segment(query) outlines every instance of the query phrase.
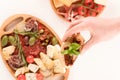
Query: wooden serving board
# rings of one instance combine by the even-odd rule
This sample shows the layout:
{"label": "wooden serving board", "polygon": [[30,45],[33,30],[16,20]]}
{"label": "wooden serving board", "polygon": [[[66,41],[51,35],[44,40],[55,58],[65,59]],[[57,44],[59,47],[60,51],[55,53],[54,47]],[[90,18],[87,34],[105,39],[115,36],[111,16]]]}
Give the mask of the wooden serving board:
{"label": "wooden serving board", "polygon": [[[15,29],[18,25],[19,27],[19,23],[20,25],[23,21],[24,23],[26,19],[33,17],[34,18],[45,26],[47,27],[45,28],[48,28],[57,39],[58,40],[60,45],[61,45],[61,41],[57,34],[55,32],[51,27],[41,20],[36,17],[30,15],[24,14],[16,14],[16,15],[9,17],[3,24],[0,28],[0,52],[4,63],[9,72],[11,73],[13,77],[15,77],[14,74],[15,73],[9,66],[6,61],[3,57],[1,43],[1,39],[3,35],[13,33],[14,27]],[[67,80],[68,74],[69,74],[69,70],[67,70],[65,74],[65,79],[63,80]]]}

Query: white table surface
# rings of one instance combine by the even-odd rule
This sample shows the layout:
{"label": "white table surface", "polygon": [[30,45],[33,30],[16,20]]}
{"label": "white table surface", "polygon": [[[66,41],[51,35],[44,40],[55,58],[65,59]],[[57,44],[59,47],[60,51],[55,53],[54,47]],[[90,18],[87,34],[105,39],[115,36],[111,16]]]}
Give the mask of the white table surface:
{"label": "white table surface", "polygon": [[[98,44],[97,44],[87,51],[84,55],[80,55],[72,68],[71,67],[69,78],[68,80],[120,80],[120,35],[117,35],[116,37],[111,40],[106,42],[102,42]],[[62,40],[63,35],[65,31],[69,25],[70,24],[65,21],[64,21],[55,14],[51,7],[50,2],[49,0],[0,0],[0,27],[4,21],[5,20],[10,16],[16,14],[24,13],[26,14],[30,14],[39,18],[46,22],[49,25],[53,28],[60,37]],[[107,6],[104,11],[99,17],[105,17],[109,18],[118,17],[120,16],[120,1],[118,0],[108,0],[107,2]],[[0,56],[0,80],[15,80],[7,70]]]}

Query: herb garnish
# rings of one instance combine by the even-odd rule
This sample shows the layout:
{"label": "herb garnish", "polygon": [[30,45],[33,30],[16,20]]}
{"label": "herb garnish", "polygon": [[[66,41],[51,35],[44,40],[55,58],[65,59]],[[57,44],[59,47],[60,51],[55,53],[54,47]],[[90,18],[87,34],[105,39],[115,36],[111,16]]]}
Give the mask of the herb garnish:
{"label": "herb garnish", "polygon": [[81,45],[80,47],[80,44],[76,43],[71,43],[69,47],[68,48],[67,50],[66,48],[63,52],[62,50],[62,54],[67,54],[71,56],[75,55],[79,55],[80,53],[79,48],[80,50]]}
{"label": "herb garnish", "polygon": [[38,37],[40,33],[37,31],[32,32],[28,31],[20,32],[18,30],[14,30],[14,33],[17,34],[25,36],[34,36],[35,38],[39,38]]}
{"label": "herb garnish", "polygon": [[25,59],[23,50],[21,45],[20,42],[19,36],[16,34],[15,33],[15,38],[17,42],[17,46],[19,51],[18,50],[18,55],[22,60],[25,66],[27,66],[27,64],[26,59]]}

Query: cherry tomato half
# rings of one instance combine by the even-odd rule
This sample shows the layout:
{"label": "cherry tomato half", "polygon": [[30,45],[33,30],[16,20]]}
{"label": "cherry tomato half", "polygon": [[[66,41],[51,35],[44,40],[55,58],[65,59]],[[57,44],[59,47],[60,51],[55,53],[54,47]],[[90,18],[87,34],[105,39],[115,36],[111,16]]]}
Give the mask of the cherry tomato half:
{"label": "cherry tomato half", "polygon": [[33,63],[34,61],[34,56],[30,55],[28,57],[27,55],[26,61],[29,63]]}
{"label": "cherry tomato half", "polygon": [[98,13],[99,13],[103,10],[104,6],[99,4],[95,4],[97,5],[95,7],[97,8],[95,8]]}
{"label": "cherry tomato half", "polygon": [[38,24],[38,28],[39,30],[43,29],[44,26],[40,23]]}
{"label": "cherry tomato half", "polygon": [[96,12],[95,13],[94,11],[90,14],[95,17],[97,15]]}
{"label": "cherry tomato half", "polygon": [[94,11],[88,10],[87,15],[88,16],[94,16],[94,17],[98,14]]}
{"label": "cherry tomato half", "polygon": [[37,73],[36,76],[37,80],[43,80],[44,77],[43,76],[41,73]]}
{"label": "cherry tomato half", "polygon": [[84,16],[86,16],[87,10],[85,7],[81,6],[79,7],[78,8],[78,14]]}
{"label": "cherry tomato half", "polygon": [[94,4],[95,6],[94,2],[88,2],[90,3],[85,3],[84,5],[90,8],[94,8]]}
{"label": "cherry tomato half", "polygon": [[26,80],[26,79],[25,75],[21,74],[19,76],[18,74],[17,80]]}

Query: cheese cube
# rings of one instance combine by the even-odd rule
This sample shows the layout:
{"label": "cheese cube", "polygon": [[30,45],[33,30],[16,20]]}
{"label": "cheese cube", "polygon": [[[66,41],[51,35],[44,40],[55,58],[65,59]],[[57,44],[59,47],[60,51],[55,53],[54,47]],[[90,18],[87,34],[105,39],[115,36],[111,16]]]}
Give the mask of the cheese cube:
{"label": "cheese cube", "polygon": [[47,55],[51,58],[53,58],[55,54],[57,54],[59,51],[56,46],[48,45],[47,48]]}
{"label": "cheese cube", "polygon": [[54,65],[54,62],[45,54],[41,52],[40,55],[42,61],[46,67],[48,69],[52,69]]}
{"label": "cheese cube", "polygon": [[40,70],[40,73],[45,77],[47,77],[53,74],[52,72],[54,71],[48,70],[44,71]]}
{"label": "cheese cube", "polygon": [[59,45],[51,46],[53,45],[48,45],[47,48],[47,54],[50,58],[55,59],[59,59],[61,53],[60,52],[60,46]]}
{"label": "cheese cube", "polygon": [[54,46],[50,45],[48,45],[47,48],[47,54],[50,58],[54,58],[53,57],[55,50]]}
{"label": "cheese cube", "polygon": [[59,45],[56,45],[54,46],[56,50],[55,51],[53,57],[53,59],[59,59],[62,54],[59,52],[61,52],[60,49],[61,49]]}
{"label": "cheese cube", "polygon": [[63,66],[59,59],[55,60],[54,61],[54,73],[65,73],[66,71],[65,67]]}
{"label": "cheese cube", "polygon": [[36,74],[34,73],[27,73],[25,74],[26,80],[38,80],[36,78]]}
{"label": "cheese cube", "polygon": [[35,62],[39,67],[42,71],[46,71],[46,67],[45,66],[41,60],[40,58],[35,58],[34,60]]}
{"label": "cheese cube", "polygon": [[6,61],[7,60],[9,59],[11,54],[15,51],[15,46],[9,46],[7,47],[6,47],[2,49],[2,53]]}
{"label": "cheese cube", "polygon": [[25,22],[21,22],[15,25],[17,26],[14,28],[20,32],[24,32],[25,30],[24,31],[25,27]]}
{"label": "cheese cube", "polygon": [[23,74],[29,71],[30,70],[26,67],[22,67],[18,69],[17,69],[15,73],[15,77],[16,77],[21,74]]}
{"label": "cheese cube", "polygon": [[39,68],[40,67],[34,64],[29,64],[28,67],[29,70],[35,73],[38,71]]}
{"label": "cheese cube", "polygon": [[2,53],[5,54],[12,54],[14,51],[15,50],[15,46],[10,46],[3,48]]}

